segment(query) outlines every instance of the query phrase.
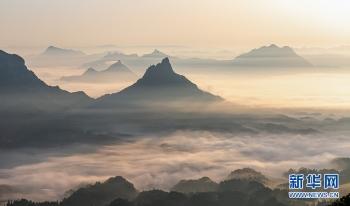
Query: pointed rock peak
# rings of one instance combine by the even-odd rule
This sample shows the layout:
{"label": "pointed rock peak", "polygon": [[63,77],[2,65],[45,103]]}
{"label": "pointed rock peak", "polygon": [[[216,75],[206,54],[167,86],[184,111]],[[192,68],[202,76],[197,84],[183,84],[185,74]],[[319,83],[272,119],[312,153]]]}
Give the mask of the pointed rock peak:
{"label": "pointed rock peak", "polygon": [[165,57],[161,62],[156,65],[153,65],[149,68],[147,70],[145,74],[145,76],[156,73],[165,75],[170,74],[175,74],[171,65],[170,62],[169,58]]}
{"label": "pointed rock peak", "polygon": [[194,84],[192,83],[183,76],[176,73],[174,71],[172,67],[168,58],[164,58],[161,62],[156,65],[153,65],[148,68],[143,76],[138,82],[138,84],[151,85],[153,86],[158,85],[175,85],[173,84],[182,85],[190,85]]}
{"label": "pointed rock peak", "polygon": [[160,64],[161,65],[169,67],[171,67],[170,61],[168,57],[167,57],[163,59],[162,60]]}

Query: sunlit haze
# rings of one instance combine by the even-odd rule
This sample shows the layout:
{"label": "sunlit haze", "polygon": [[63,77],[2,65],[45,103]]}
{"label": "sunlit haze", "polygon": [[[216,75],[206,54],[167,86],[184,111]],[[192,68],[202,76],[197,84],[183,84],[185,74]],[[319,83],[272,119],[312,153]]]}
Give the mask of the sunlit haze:
{"label": "sunlit haze", "polygon": [[48,45],[75,46],[92,46],[110,44],[121,46],[160,45],[170,45],[212,48],[249,48],[274,42],[282,45],[301,46],[320,46],[327,47],[350,44],[350,29],[348,25],[350,5],[349,1],[343,0],[328,1],[322,0],[297,1],[291,0],[234,0],[221,0],[217,1],[207,0],[198,1],[194,0],[147,0],[143,1],[133,0],[77,0],[71,1],[49,0],[32,0],[28,1],[16,0],[1,0],[0,5],[0,20],[1,46],[44,46]]}

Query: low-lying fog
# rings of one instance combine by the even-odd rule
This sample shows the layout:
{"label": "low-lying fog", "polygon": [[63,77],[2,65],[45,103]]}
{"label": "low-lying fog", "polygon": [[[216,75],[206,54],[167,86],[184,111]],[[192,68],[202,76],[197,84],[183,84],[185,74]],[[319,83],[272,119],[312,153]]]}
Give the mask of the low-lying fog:
{"label": "low-lying fog", "polygon": [[347,135],[330,135],[326,134],[308,135],[275,135],[261,134],[252,136],[246,135],[234,135],[225,133],[191,132],[180,131],[168,136],[153,136],[136,138],[131,141],[119,142],[113,145],[95,147],[79,145],[66,148],[47,149],[42,151],[31,149],[8,152],[1,152],[0,167],[0,186],[11,188],[6,195],[7,198],[29,198],[35,200],[50,200],[62,198],[65,192],[80,185],[104,180],[111,176],[122,175],[135,184],[138,189],[150,189],[155,188],[168,189],[174,184],[181,179],[198,178],[206,175],[217,181],[224,179],[231,170],[246,167],[252,167],[273,178],[282,178],[282,173],[291,168],[309,167],[314,168],[330,168],[330,161],[337,157],[346,157],[350,155]]}
{"label": "low-lying fog", "polygon": [[[345,69],[333,68],[314,69],[314,71],[304,72],[280,72],[284,70],[279,68],[279,72],[273,71],[256,72],[257,68],[252,72],[237,72],[219,71],[223,69],[217,69],[211,68],[211,71],[198,70],[198,68],[183,68],[174,66],[175,71],[186,76],[204,90],[208,91],[221,96],[230,101],[238,104],[254,106],[279,107],[314,107],[325,108],[343,109],[350,107],[350,73]],[[67,82],[58,79],[63,76],[77,75],[83,73],[85,69],[77,68],[62,67],[60,68],[33,68],[33,70],[38,76],[51,85],[59,85],[60,87],[69,91],[77,91],[82,90],[92,97],[98,97],[108,93],[116,92],[132,84],[132,82],[97,83]],[[140,78],[143,73],[136,73]],[[265,70],[262,67],[257,69]]]}

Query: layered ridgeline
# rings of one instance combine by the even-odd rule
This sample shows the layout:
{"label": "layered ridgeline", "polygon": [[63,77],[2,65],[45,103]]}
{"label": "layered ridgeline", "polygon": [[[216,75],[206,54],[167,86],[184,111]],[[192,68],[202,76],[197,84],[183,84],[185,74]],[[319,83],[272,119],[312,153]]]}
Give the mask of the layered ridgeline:
{"label": "layered ridgeline", "polygon": [[8,206],[80,206],[86,205],[103,206],[214,206],[218,205],[227,206],[231,205],[244,206],[290,206],[294,205],[305,206],[309,204],[308,202],[296,202],[288,198],[288,190],[272,189],[262,183],[245,179],[236,179],[226,180],[216,183],[206,176],[197,180],[182,180],[172,188],[170,192],[159,190],[153,190],[138,192],[131,183],[122,177],[118,176],[109,179],[105,182],[89,185],[72,192],[71,195],[59,202],[49,202],[35,203],[25,200],[21,200],[8,203]]}
{"label": "layered ridgeline", "polygon": [[170,63],[168,58],[164,58],[160,64],[150,66],[141,79],[132,85],[117,93],[106,95],[98,99],[94,107],[99,108],[109,108],[124,105],[146,106],[147,105],[159,105],[166,106],[181,103],[189,103],[193,104],[197,103],[201,103],[205,104],[220,101],[222,100],[222,98],[201,90],[193,83],[184,76],[175,73]]}
{"label": "layered ridgeline", "polygon": [[275,45],[274,43],[269,46],[264,46],[250,51],[246,53],[240,55],[235,58],[232,63],[233,66],[244,67],[278,67],[282,68],[289,67],[310,67],[313,65],[302,57],[297,54],[293,49],[287,46],[281,47]]}
{"label": "layered ridgeline", "polygon": [[61,79],[62,81],[75,82],[84,82],[99,83],[114,82],[118,83],[119,82],[126,82],[135,81],[137,78],[136,74],[132,72],[129,68],[120,61],[117,61],[117,62],[113,64],[106,69],[101,71],[98,71],[92,68],[87,69],[83,74],[74,76],[70,76],[62,77]]}
{"label": "layered ridgeline", "polygon": [[12,109],[16,111],[21,110],[29,110],[33,109],[46,110],[54,110],[83,105],[87,103],[91,100],[84,92],[78,92],[72,93],[62,90],[58,87],[49,86],[38,78],[35,74],[26,67],[24,59],[17,55],[13,54],[9,54],[0,50],[0,100],[1,98],[0,106],[1,110],[8,110]]}

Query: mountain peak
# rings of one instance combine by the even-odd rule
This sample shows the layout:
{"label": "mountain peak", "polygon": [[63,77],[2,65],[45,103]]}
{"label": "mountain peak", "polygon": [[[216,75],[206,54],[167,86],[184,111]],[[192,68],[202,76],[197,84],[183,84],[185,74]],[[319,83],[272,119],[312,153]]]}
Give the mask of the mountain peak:
{"label": "mountain peak", "polygon": [[256,182],[264,183],[268,182],[268,178],[266,177],[261,173],[251,168],[245,168],[241,169],[238,169],[233,171],[228,175],[227,179],[229,180],[236,179],[254,181],[258,181]]}
{"label": "mountain peak", "polygon": [[233,61],[235,66],[256,67],[308,67],[313,66],[302,57],[297,54],[291,47],[286,46],[280,47],[275,44],[270,44],[270,45],[257,48],[250,51],[242,54],[236,57]]}
{"label": "mountain peak", "polygon": [[[147,85],[164,84],[170,84],[175,83],[184,82],[185,78],[182,76],[175,73],[170,63],[170,62],[169,58],[165,57],[161,62],[156,65],[153,65],[148,68],[143,76],[139,81]],[[187,79],[186,80],[189,82]]]}
{"label": "mountain peak", "polygon": [[47,47],[43,53],[41,54],[46,55],[84,55],[84,53],[80,51],[76,50],[60,48],[55,46],[50,45],[52,46]]}
{"label": "mountain peak", "polygon": [[117,72],[132,73],[130,69],[119,60],[118,61],[109,66],[106,70],[102,71],[103,72]]}
{"label": "mountain peak", "polygon": [[109,67],[118,66],[124,66],[124,64],[120,61],[122,60],[118,60],[118,61],[114,63]]}
{"label": "mountain peak", "polygon": [[113,107],[117,105],[131,105],[131,104],[139,106],[157,103],[158,104],[180,102],[202,103],[222,101],[222,98],[201,90],[193,83],[184,76],[176,73],[171,66],[169,58],[164,58],[159,64],[150,66],[146,71],[142,78],[130,86],[117,93],[106,95],[98,99],[96,107],[104,108]]}
{"label": "mountain peak", "polygon": [[118,183],[123,183],[130,184],[130,182],[123,177],[121,176],[114,176],[116,177],[112,177],[106,180],[105,183],[113,184]]}
{"label": "mountain peak", "polygon": [[281,47],[280,47],[275,44],[272,44],[268,46],[263,46],[259,48],[254,49],[237,57],[238,58],[267,58],[265,57],[274,58],[280,58],[282,57],[287,58],[294,57],[298,57],[298,56],[294,51],[294,50],[287,46]]}
{"label": "mountain peak", "polygon": [[97,71],[93,68],[91,67],[87,69],[84,74],[95,74]]}
{"label": "mountain peak", "polygon": [[118,177],[113,177],[109,179],[102,183],[98,182],[92,185],[90,185],[81,188],[72,193],[69,197],[65,198],[62,202],[62,205],[88,205],[103,206],[107,205],[112,201],[118,198],[127,199],[134,199],[138,192],[132,183],[131,183],[121,176],[116,176]]}
{"label": "mountain peak", "polygon": [[180,181],[170,189],[173,191],[185,193],[207,192],[212,192],[217,190],[218,186],[218,184],[210,179],[209,177],[203,177],[199,179],[189,180],[182,180]]}
{"label": "mountain peak", "polygon": [[157,49],[154,49],[152,53],[142,55],[144,56],[142,57],[153,58],[163,58],[168,57],[168,55],[164,53]]}

